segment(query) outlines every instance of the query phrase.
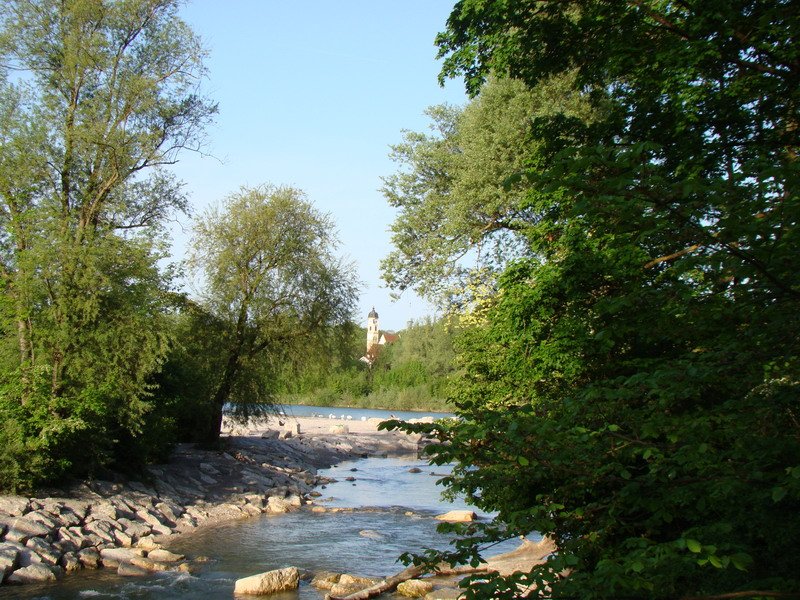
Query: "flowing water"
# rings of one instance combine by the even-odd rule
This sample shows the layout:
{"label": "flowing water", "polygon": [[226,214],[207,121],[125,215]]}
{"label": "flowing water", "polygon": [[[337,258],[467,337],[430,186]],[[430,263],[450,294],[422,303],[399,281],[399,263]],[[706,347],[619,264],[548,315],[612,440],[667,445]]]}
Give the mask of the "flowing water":
{"label": "flowing water", "polygon": [[[395,561],[401,553],[429,547],[446,548],[449,540],[436,532],[435,514],[465,506],[459,503],[447,504],[440,499],[441,487],[435,484],[446,471],[439,467],[434,468],[417,459],[387,458],[370,458],[339,465],[321,473],[338,480],[319,491],[324,495],[315,502],[326,507],[356,508],[353,512],[314,513],[307,510],[281,515],[270,515],[204,528],[168,545],[170,549],[192,557],[205,556],[209,559],[195,574],[163,573],[143,578],[123,579],[111,571],[84,571],[67,577],[53,586],[0,587],[0,598],[52,599],[95,598],[166,599],[233,598],[234,580],[268,570],[290,566],[311,572],[325,570],[377,577],[394,574],[404,567]],[[320,600],[325,596],[306,583],[301,583],[299,591],[272,596],[273,600]],[[497,551],[510,550],[514,543]],[[410,473],[415,468],[422,472]]]}

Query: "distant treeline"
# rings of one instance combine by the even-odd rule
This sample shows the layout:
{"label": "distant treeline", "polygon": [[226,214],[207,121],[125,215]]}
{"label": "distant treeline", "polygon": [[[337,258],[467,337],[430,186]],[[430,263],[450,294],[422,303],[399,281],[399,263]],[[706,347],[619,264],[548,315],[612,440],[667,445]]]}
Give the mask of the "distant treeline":
{"label": "distant treeline", "polygon": [[455,370],[455,352],[453,344],[456,328],[451,319],[435,320],[428,318],[420,321],[411,321],[400,333],[396,342],[382,347],[375,362],[371,366],[360,359],[365,353],[366,329],[355,328],[343,353],[324,361],[296,363],[294,377],[283,377],[285,388],[278,398],[285,403],[405,410],[450,410],[446,398],[447,377]]}

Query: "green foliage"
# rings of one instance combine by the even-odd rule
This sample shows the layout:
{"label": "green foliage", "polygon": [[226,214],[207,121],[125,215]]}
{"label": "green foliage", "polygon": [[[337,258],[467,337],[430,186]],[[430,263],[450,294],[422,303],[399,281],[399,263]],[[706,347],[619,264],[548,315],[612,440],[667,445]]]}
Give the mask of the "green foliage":
{"label": "green foliage", "polygon": [[402,427],[435,434],[443,443],[431,448],[433,462],[456,462],[448,488],[498,516],[493,523],[471,528],[446,558],[470,562],[485,542],[536,531],[553,537],[559,550],[545,565],[509,578],[491,577],[467,592],[470,597],[516,597],[515,583],[537,584],[541,596],[595,598],[739,595],[766,596],[800,591],[797,574],[800,495],[797,400],[800,389],[800,280],[796,271],[798,210],[797,132],[800,71],[796,43],[797,11],[785,4],[754,1],[699,3],[500,2],[464,0],[457,4],[438,43],[446,59],[443,75],[463,74],[471,92],[477,93],[490,73],[514,76],[536,91],[553,77],[571,76],[573,89],[596,109],[591,120],[562,110],[534,116],[530,132],[535,144],[519,149],[530,160],[510,183],[525,186],[527,254],[507,267],[497,283],[498,290],[460,341],[462,376],[452,394],[461,421]]}
{"label": "green foliage", "polygon": [[445,398],[449,377],[454,371],[454,355],[453,340],[455,329],[452,323],[445,319],[435,321],[428,319],[418,322],[410,322],[407,328],[399,332],[397,340],[381,349],[376,361],[371,367],[359,359],[364,353],[365,330],[352,327],[353,333],[342,355],[319,356],[326,369],[317,368],[313,360],[306,360],[291,379],[292,385],[286,387],[282,402],[310,404],[324,406],[354,407],[399,410],[450,410]]}
{"label": "green foliage", "polygon": [[587,103],[569,87],[574,79],[569,74],[549,80],[545,86],[530,91],[520,80],[494,79],[482,89],[480,95],[462,109],[438,105],[427,110],[433,134],[404,132],[404,143],[392,146],[391,158],[401,166],[397,173],[385,178],[383,192],[390,205],[399,209],[399,214],[391,228],[395,248],[381,264],[384,279],[396,290],[412,288],[430,299],[448,304],[467,303],[474,299],[468,282],[490,284],[496,274],[515,257],[527,255],[529,248],[523,232],[534,215],[528,208],[528,188],[519,181],[511,182],[511,178],[535,160],[541,143],[530,138],[530,122],[538,116],[562,113],[588,118],[592,115]]}
{"label": "green foliage", "polygon": [[[121,0],[110,2],[83,0],[28,2],[11,0],[0,6],[0,197],[0,381],[4,426],[0,450],[4,467],[3,487],[26,488],[69,473],[96,473],[110,463],[132,465],[131,449],[139,447],[144,458],[144,432],[157,431],[146,419],[153,410],[152,375],[159,370],[171,340],[164,314],[169,277],[160,271],[165,218],[187,205],[178,184],[158,166],[174,162],[180,149],[196,146],[215,108],[197,93],[196,84],[203,71],[203,52],[196,37],[176,15],[178,3],[171,0]],[[9,69],[17,74],[10,82],[4,75]]]}
{"label": "green foliage", "polygon": [[204,274],[207,290],[203,308],[222,324],[220,337],[214,344],[222,358],[219,373],[208,401],[211,416],[200,434],[206,444],[215,444],[219,435],[223,410],[227,403],[232,405],[234,415],[243,419],[274,403],[274,395],[280,389],[279,377],[289,363],[304,360],[306,355],[336,348],[339,342],[334,332],[347,333],[339,327],[349,320],[355,297],[356,285],[351,267],[336,257],[334,251],[337,243],[330,218],[316,210],[299,190],[287,187],[262,186],[258,188],[245,188],[225,199],[222,205],[208,210],[196,224],[191,265]]}

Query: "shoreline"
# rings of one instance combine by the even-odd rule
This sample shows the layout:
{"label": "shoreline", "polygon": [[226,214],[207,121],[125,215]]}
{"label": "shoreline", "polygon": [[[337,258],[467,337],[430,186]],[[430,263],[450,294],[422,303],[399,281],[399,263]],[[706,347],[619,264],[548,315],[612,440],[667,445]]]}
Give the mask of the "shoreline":
{"label": "shoreline", "polygon": [[381,419],[343,421],[318,417],[285,416],[256,420],[240,425],[223,422],[224,451],[204,451],[191,444],[177,444],[167,464],[148,466],[149,481],[82,481],[64,489],[48,489],[32,497],[0,495],[0,585],[52,582],[69,573],[83,569],[114,568],[122,576],[141,575],[156,571],[192,569],[183,556],[165,550],[176,536],[182,537],[202,527],[236,519],[288,512],[314,502],[309,493],[326,481],[316,471],[349,459],[417,454],[421,436],[376,430]]}

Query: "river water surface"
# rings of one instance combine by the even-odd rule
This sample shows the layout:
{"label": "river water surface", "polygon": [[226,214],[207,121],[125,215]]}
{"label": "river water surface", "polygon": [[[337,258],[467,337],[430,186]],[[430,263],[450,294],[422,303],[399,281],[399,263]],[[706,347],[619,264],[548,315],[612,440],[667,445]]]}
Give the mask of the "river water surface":
{"label": "river water surface", "polygon": [[[395,560],[401,553],[429,547],[446,548],[449,540],[437,533],[435,515],[465,505],[444,503],[440,498],[441,488],[435,483],[447,471],[418,459],[386,458],[369,458],[342,464],[320,472],[338,480],[319,490],[323,495],[315,503],[328,507],[355,508],[353,512],[314,513],[306,509],[283,515],[269,515],[231,522],[199,530],[169,544],[169,549],[193,557],[204,556],[210,559],[193,574],[163,573],[143,578],[127,579],[118,577],[114,571],[83,571],[66,577],[56,585],[0,588],[0,598],[52,599],[95,598],[165,599],[232,598],[235,579],[290,565],[309,572],[326,570],[378,577],[391,575],[405,568]],[[304,582],[298,591],[272,596],[272,600],[321,600],[324,595]],[[410,473],[413,468],[421,469],[420,473]],[[512,549],[514,544],[497,551]]]}

